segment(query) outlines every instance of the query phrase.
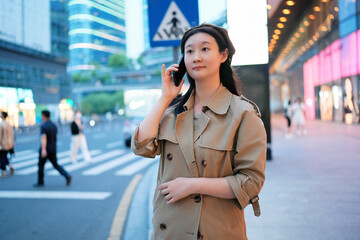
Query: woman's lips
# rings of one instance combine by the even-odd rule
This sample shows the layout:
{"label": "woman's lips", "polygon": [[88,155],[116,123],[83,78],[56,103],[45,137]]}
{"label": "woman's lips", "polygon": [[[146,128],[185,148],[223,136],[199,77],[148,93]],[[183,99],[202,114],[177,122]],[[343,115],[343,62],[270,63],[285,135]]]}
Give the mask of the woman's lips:
{"label": "woman's lips", "polygon": [[192,69],[196,70],[200,70],[206,67],[202,66],[197,66]]}

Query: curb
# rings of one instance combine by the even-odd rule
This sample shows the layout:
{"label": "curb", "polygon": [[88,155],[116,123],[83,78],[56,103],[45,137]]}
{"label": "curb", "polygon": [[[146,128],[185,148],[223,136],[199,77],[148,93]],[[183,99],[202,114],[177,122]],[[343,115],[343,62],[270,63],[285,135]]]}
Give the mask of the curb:
{"label": "curb", "polygon": [[152,201],[154,192],[156,185],[157,172],[158,166],[158,162],[154,163],[156,164],[151,165],[144,175],[137,187],[133,196],[126,221],[125,227],[124,228],[122,240],[131,240],[135,239],[140,240],[149,240],[152,228],[152,217],[153,211]]}
{"label": "curb", "polygon": [[125,223],[128,210],[133,194],[135,189],[142,177],[141,174],[138,174],[134,176],[126,190],[120,202],[114,217],[108,240],[116,240],[120,239],[123,228]]}

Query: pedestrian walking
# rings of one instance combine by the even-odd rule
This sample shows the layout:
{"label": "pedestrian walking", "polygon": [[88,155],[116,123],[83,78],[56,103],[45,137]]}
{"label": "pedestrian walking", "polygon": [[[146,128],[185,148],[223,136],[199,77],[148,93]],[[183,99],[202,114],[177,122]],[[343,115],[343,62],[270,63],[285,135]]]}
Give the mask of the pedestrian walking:
{"label": "pedestrian walking", "polygon": [[286,138],[290,138],[292,137],[291,128],[292,109],[292,102],[293,101],[289,100],[286,108],[285,109],[285,117],[287,121],[287,132],[285,136]]}
{"label": "pedestrian walking", "polygon": [[74,163],[78,162],[77,161],[77,154],[80,148],[86,162],[91,162],[91,157],[89,152],[87,143],[86,138],[84,134],[84,126],[82,120],[82,114],[80,110],[77,110],[75,116],[74,120],[71,125],[71,130],[72,136],[70,150],[71,148],[71,161]]}
{"label": "pedestrian walking", "polygon": [[10,174],[13,175],[14,173],[14,169],[8,158],[8,153],[14,154],[14,135],[12,126],[6,121],[6,119],[8,115],[7,113],[2,111],[0,114],[0,159],[1,177],[6,177],[7,175],[6,166],[8,166],[10,170]]}
{"label": "pedestrian walking", "polygon": [[232,239],[243,240],[247,239],[244,215],[244,208],[251,203],[256,216],[260,216],[259,199],[258,195],[264,183],[266,159],[266,133],[258,108],[253,102],[238,94],[235,83],[237,79],[231,67],[231,60],[235,50],[225,29],[211,24],[202,24],[185,32],[181,42],[181,53],[183,53],[190,87],[184,95],[173,101],[180,91],[185,79],[176,87],[171,76],[171,71],[178,71],[179,65],[175,64],[166,69],[164,64],[162,68],[162,94],[152,110],[134,131],[132,139],[132,149],[136,155],[152,158],[160,154],[160,162],[158,171],[157,188],[154,195],[153,224],[152,239]]}
{"label": "pedestrian walking", "polygon": [[50,111],[44,110],[41,115],[43,123],[41,127],[41,134],[40,143],[41,143],[39,151],[38,174],[38,182],[33,187],[40,187],[44,186],[44,166],[47,160],[51,162],[53,166],[59,173],[65,177],[66,181],[66,185],[69,186],[72,179],[71,175],[63,169],[64,168],[57,163],[57,146],[56,148],[57,140],[57,128],[55,124],[51,121],[50,116]]}
{"label": "pedestrian walking", "polygon": [[292,106],[292,120],[295,126],[296,134],[299,135],[303,134],[305,135],[307,134],[307,130],[305,128],[305,106],[301,98],[299,96],[296,100],[296,101]]}

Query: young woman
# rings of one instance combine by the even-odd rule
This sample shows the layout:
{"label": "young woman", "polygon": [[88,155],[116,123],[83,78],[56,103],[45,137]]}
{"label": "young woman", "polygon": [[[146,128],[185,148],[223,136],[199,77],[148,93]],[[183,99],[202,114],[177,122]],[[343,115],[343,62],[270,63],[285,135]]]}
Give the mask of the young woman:
{"label": "young woman", "polygon": [[[247,239],[244,215],[244,209],[249,203],[253,203],[255,215],[261,215],[257,199],[265,178],[266,152],[266,134],[257,106],[242,96],[238,96],[235,85],[235,76],[231,67],[231,59],[235,51],[225,29],[209,24],[203,24],[186,31],[181,42],[181,51],[184,55],[187,74],[190,84],[188,92],[177,101],[173,101],[178,94],[185,80],[176,88],[171,77],[171,72],[178,70],[179,65],[175,64],[165,69],[164,64],[162,70],[162,95],[152,110],[134,132],[132,140],[132,150],[139,155],[152,158],[161,154],[157,182],[157,189],[154,194],[153,227],[152,239]],[[171,102],[177,102],[169,107]]]}

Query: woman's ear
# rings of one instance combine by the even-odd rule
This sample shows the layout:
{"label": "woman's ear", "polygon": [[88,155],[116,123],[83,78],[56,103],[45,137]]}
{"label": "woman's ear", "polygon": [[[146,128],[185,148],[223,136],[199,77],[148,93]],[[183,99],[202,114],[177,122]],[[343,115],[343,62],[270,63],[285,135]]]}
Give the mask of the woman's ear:
{"label": "woman's ear", "polygon": [[223,63],[227,60],[229,53],[229,51],[227,47],[225,50],[220,53],[221,55],[221,62]]}

